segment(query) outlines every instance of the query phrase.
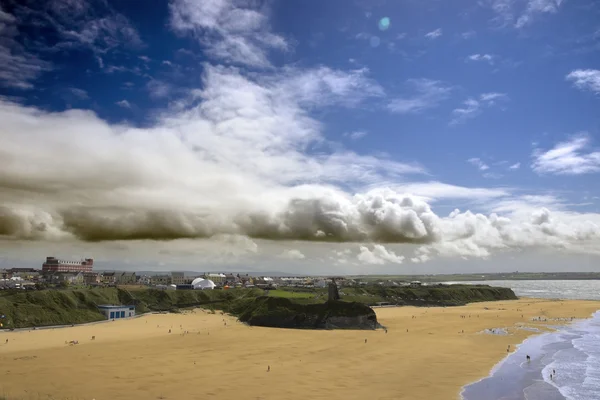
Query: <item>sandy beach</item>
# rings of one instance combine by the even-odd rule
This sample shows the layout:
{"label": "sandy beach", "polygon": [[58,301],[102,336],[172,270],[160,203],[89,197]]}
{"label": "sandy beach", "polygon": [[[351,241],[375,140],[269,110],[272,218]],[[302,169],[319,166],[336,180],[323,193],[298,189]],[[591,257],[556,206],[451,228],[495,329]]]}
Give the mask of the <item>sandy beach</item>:
{"label": "sandy beach", "polygon": [[[324,331],[290,330],[248,327],[225,315],[197,310],[180,314],[153,314],[134,319],[61,329],[0,333],[0,394],[12,399],[199,399],[213,398],[226,399],[457,399],[463,385],[488,375],[491,368],[506,355],[508,344],[512,349],[535,331],[518,328],[519,324],[544,330],[544,326],[562,324],[556,318],[586,318],[600,308],[600,302],[521,299],[522,300],[471,304],[463,307],[433,308],[402,307],[377,309],[378,319],[389,331]],[[509,335],[492,335],[479,332],[493,328],[507,328]],[[64,344],[78,339],[79,345]],[[543,321],[531,321],[540,316]]]}

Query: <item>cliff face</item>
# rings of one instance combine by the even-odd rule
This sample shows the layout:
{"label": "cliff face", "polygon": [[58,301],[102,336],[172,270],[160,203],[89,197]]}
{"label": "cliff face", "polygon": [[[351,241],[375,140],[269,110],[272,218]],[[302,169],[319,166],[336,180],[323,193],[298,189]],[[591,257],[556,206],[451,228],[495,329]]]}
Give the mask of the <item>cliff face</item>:
{"label": "cliff face", "polygon": [[[319,304],[297,304],[286,298],[266,297],[255,298],[251,303],[245,305],[245,309],[237,314],[240,321],[256,326],[304,329],[376,329],[378,325],[375,312],[369,307],[363,304],[337,301],[330,301]],[[233,309],[234,316],[237,313]]]}

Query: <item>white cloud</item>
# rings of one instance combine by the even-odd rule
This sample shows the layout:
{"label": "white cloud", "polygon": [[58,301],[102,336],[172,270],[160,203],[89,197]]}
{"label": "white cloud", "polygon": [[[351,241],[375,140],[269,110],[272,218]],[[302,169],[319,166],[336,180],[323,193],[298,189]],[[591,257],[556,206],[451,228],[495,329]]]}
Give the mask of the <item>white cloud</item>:
{"label": "white cloud", "polygon": [[518,170],[520,168],[521,164],[522,163],[518,162],[514,164],[513,164],[510,166],[509,167],[510,170]]}
{"label": "white cloud", "polygon": [[412,87],[415,93],[412,97],[405,97],[393,99],[387,107],[391,112],[403,114],[412,113],[419,113],[425,110],[436,107],[443,101],[447,99],[450,95],[452,88],[443,84],[442,82],[428,79],[412,79],[407,81],[408,86]]}
{"label": "white cloud", "polygon": [[508,96],[503,93],[490,92],[492,93],[484,93],[480,95],[478,100],[471,98],[468,99],[463,102],[463,107],[456,108],[452,111],[453,117],[449,125],[454,125],[465,122],[467,120],[475,117],[482,113],[482,107],[490,107],[495,105],[499,101],[508,101]]}
{"label": "white cloud", "polygon": [[494,56],[489,54],[474,54],[467,57],[467,60],[474,61],[482,61],[490,63],[488,64],[493,64],[494,62]]}
{"label": "white cloud", "polygon": [[438,202],[442,200],[462,200],[487,201],[491,199],[505,197],[511,194],[510,190],[506,188],[479,188],[458,186],[439,182],[431,181],[433,182],[426,182],[389,185],[389,189],[400,194],[407,194],[411,196],[415,196],[425,201],[432,203]]}
{"label": "white cloud", "polygon": [[123,108],[131,108],[131,104],[126,100],[122,100],[115,103],[115,104]]}
{"label": "white cloud", "polygon": [[171,26],[176,32],[184,34],[193,34],[205,48],[205,50],[210,56],[224,61],[256,67],[267,67],[271,65],[266,54],[269,49],[287,50],[289,44],[282,36],[271,33],[266,14],[260,10],[249,8],[247,3],[230,0],[205,0],[200,2],[191,0],[173,0],[170,4],[170,20]]}
{"label": "white cloud", "polygon": [[297,260],[305,259],[306,258],[304,254],[298,250],[296,249],[291,249],[283,252],[280,256],[282,258]]}
{"label": "white cloud", "polygon": [[69,88],[69,92],[79,99],[83,100],[88,99],[89,99],[89,95],[88,94],[85,90],[77,88]]}
{"label": "white cloud", "polygon": [[470,118],[474,118],[476,116],[480,113],[480,102],[474,99],[470,98],[463,102],[463,107],[457,108],[452,111],[453,116],[454,116],[450,123],[452,125],[456,124],[461,123]]}
{"label": "white cloud", "polygon": [[477,167],[480,171],[484,171],[489,169],[489,166],[482,161],[481,159],[477,158],[469,158],[471,159],[467,160],[468,162]]}
{"label": "white cloud", "polygon": [[276,75],[269,78],[263,78],[266,83],[280,91],[280,96],[294,96],[294,100],[303,106],[312,107],[320,107],[333,104],[354,107],[367,98],[374,97],[380,97],[384,95],[384,90],[380,85],[368,77],[369,70],[365,68],[348,71],[336,70],[322,66],[307,70],[298,70],[294,68],[285,68]]}
{"label": "white cloud", "polygon": [[526,9],[524,13],[518,18],[514,27],[521,28],[531,23],[534,18],[536,14],[545,13],[554,13],[558,12],[559,8],[563,1],[564,0],[528,0]]}
{"label": "white cloud", "polygon": [[33,87],[32,82],[39,77],[42,73],[51,69],[51,64],[41,59],[24,48],[17,40],[19,36],[18,21],[12,14],[4,12],[0,5],[0,86],[22,89],[30,89]]}
{"label": "white cloud", "polygon": [[512,26],[516,28],[522,28],[532,23],[539,14],[553,14],[558,12],[564,0],[486,0],[479,3],[488,6],[497,14],[493,21],[498,25],[503,26]]}
{"label": "white cloud", "polygon": [[400,264],[404,261],[404,257],[396,255],[393,251],[387,250],[383,245],[375,244],[373,246],[373,250],[371,250],[366,246],[360,246],[359,248],[360,252],[357,257],[359,261],[367,264],[380,265],[391,263]]}
{"label": "white cloud", "polygon": [[579,69],[571,72],[567,75],[566,79],[573,82],[576,87],[582,90],[588,90],[597,94],[600,94],[600,70],[587,69],[585,70]]}
{"label": "white cloud", "polygon": [[466,31],[462,33],[461,32],[461,37],[466,40],[474,37],[477,35],[475,31],[471,30],[470,31]]}
{"label": "white cloud", "polygon": [[505,93],[491,92],[489,93],[484,93],[480,95],[480,100],[489,106],[496,104],[497,101],[501,101],[509,99],[508,98],[508,97]]}
{"label": "white cloud", "polygon": [[[0,118],[3,122],[1,157],[5,160],[0,176],[1,196],[3,211],[2,234],[24,238],[79,238],[83,240],[208,237],[218,234],[243,234],[258,238],[293,238],[311,240],[356,240],[386,234],[370,223],[364,226],[357,207],[364,201],[338,189],[333,185],[358,186],[424,171],[419,166],[343,151],[319,151],[310,156],[306,149],[323,141],[320,124],[309,116],[301,104],[307,103],[304,91],[297,96],[281,89],[289,85],[287,74],[280,83],[263,79],[251,80],[233,69],[207,66],[202,90],[197,92],[189,105],[160,116],[154,126],[145,129],[109,124],[88,111],[72,110],[60,113],[50,113],[5,102],[0,104]],[[42,200],[22,203],[23,191],[30,193],[46,193]],[[61,155],[70,159],[69,166],[48,162],[48,158]],[[94,147],[94,153],[85,150]]]}
{"label": "white cloud", "polygon": [[172,93],[173,89],[172,85],[166,82],[160,80],[152,79],[146,84],[146,88],[152,98],[158,99],[168,97]]}
{"label": "white cloud", "polygon": [[442,36],[443,32],[441,28],[439,28],[435,30],[427,33],[425,35],[426,38],[431,39],[431,40],[436,39],[441,36]]}
{"label": "white cloud", "polygon": [[[561,202],[552,196],[516,197],[511,188],[468,188],[437,182],[410,182],[411,176],[427,173],[421,165],[341,150],[324,137],[324,125],[313,117],[314,108],[358,106],[365,98],[382,97],[385,91],[368,76],[368,70],[338,71],[326,67],[273,69],[261,74],[249,74],[234,68],[206,65],[201,89],[178,92],[162,89],[159,80],[148,89],[158,97],[181,95],[176,107],[155,116],[150,126],[139,127],[105,121],[89,110],[50,112],[0,99],[0,160],[0,244],[29,240],[47,241],[49,247],[66,243],[105,242],[115,245],[162,246],[163,240],[170,239],[169,246],[196,249],[196,243],[226,243],[231,249],[243,248],[242,253],[258,254],[257,240],[268,245],[293,240],[302,251],[307,242],[364,243],[358,256],[375,263],[401,263],[404,257],[386,249],[382,243],[409,243],[421,246],[413,258],[421,263],[437,256],[486,257],[496,251],[539,247],[584,252],[598,248],[600,215],[564,212]],[[260,50],[254,57],[266,57],[267,48],[282,48],[276,36],[270,36],[264,13],[239,11],[230,2],[213,0],[196,3],[176,1],[172,7],[190,7],[190,15],[178,15],[181,30],[195,33],[214,55],[232,36]],[[410,99],[396,99],[395,112],[419,112],[447,98],[451,89],[435,81],[413,80],[417,94]],[[456,199],[482,203],[505,216],[455,212],[443,217],[435,213],[430,205],[443,199]],[[502,99],[501,93],[484,93],[476,99],[482,108]],[[353,264],[347,251],[339,251],[339,263]],[[220,58],[226,61],[236,61],[236,52],[228,52]],[[68,164],[52,162],[61,158],[70,159]],[[273,255],[282,254],[279,246]],[[381,182],[393,182],[386,188]]]}
{"label": "white cloud", "polygon": [[354,132],[349,132],[344,134],[344,136],[348,137],[353,140],[357,140],[362,138],[366,136],[369,133],[366,131],[352,131]]}
{"label": "white cloud", "polygon": [[569,140],[556,144],[552,149],[545,151],[536,148],[533,153],[533,158],[532,169],[540,174],[575,175],[600,172],[600,151],[587,151],[591,141],[589,135],[584,133],[573,136]]}
{"label": "white cloud", "polygon": [[494,213],[488,216],[466,212],[462,213],[456,210],[441,221],[440,228],[444,233],[445,240],[423,246],[416,251],[416,256],[425,255],[429,258],[435,255],[440,257],[487,258],[495,252],[510,250],[521,250],[529,248],[550,248],[569,252],[592,251],[600,238],[600,220],[598,214],[588,215],[557,212],[552,212],[545,208],[540,208],[528,214],[514,214],[511,218],[501,217]]}

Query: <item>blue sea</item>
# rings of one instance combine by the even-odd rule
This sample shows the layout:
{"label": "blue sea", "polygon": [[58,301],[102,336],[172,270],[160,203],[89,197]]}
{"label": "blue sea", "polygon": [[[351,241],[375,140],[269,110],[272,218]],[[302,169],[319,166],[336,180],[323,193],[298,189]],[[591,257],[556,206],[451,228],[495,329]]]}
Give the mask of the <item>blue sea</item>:
{"label": "blue sea", "polygon": [[[524,342],[512,353],[493,368],[489,376],[465,387],[462,393],[463,400],[600,400],[600,310],[588,319],[577,321],[569,325],[557,327],[556,331],[531,337]],[[518,296],[549,298],[600,300],[600,281],[490,281],[482,283],[498,286],[511,287]],[[531,357],[530,361],[525,360],[527,355]],[[464,283],[481,283],[483,282],[460,282]]]}

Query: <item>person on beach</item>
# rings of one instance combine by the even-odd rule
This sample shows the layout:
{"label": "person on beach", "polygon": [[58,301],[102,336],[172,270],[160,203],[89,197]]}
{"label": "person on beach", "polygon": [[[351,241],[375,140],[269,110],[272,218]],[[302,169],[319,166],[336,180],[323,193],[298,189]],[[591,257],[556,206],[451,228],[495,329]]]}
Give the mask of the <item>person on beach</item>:
{"label": "person on beach", "polygon": [[267,372],[270,372],[270,365],[268,365]]}
{"label": "person on beach", "polygon": [[526,359],[529,363],[531,359],[529,355],[527,355],[526,358]]}
{"label": "person on beach", "polygon": [[364,340],[365,344],[367,343],[367,339],[365,337],[365,342]]}

